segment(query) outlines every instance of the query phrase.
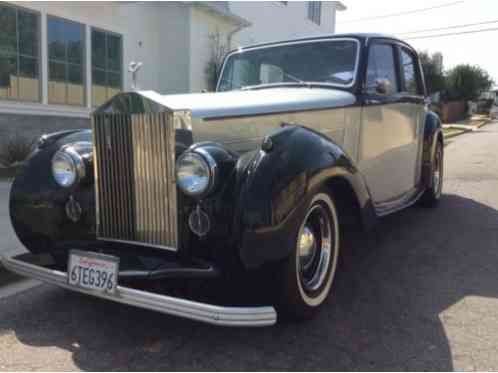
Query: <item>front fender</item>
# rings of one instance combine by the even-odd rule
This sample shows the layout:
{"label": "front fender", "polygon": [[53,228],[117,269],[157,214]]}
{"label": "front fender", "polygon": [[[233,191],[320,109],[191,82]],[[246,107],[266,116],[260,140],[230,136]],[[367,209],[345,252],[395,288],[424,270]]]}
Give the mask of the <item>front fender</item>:
{"label": "front fender", "polygon": [[343,150],[329,138],[307,128],[298,126],[287,126],[266,138],[263,147],[252,154],[250,160],[242,158],[238,162],[246,162],[246,167],[239,167],[237,201],[234,216],[240,239],[239,252],[243,264],[248,268],[255,267],[270,261],[277,261],[287,257],[293,248],[296,240],[295,235],[310,200],[316,191],[335,178],[341,178],[347,182],[353,191],[365,221],[374,216],[369,193],[364,181],[351,160]]}
{"label": "front fender", "polygon": [[[90,239],[94,237],[95,205],[94,199],[93,186],[88,184],[76,185],[70,188],[62,188],[55,183],[51,171],[51,160],[55,152],[66,144],[81,141],[92,141],[91,130],[81,130],[47,135],[36,151],[30,156],[16,176],[11,187],[9,206],[12,225],[19,239],[29,250],[34,252],[48,250],[59,240],[70,239]],[[85,212],[83,216],[83,221],[76,224],[70,221],[65,215],[65,205],[70,195],[77,199]]]}

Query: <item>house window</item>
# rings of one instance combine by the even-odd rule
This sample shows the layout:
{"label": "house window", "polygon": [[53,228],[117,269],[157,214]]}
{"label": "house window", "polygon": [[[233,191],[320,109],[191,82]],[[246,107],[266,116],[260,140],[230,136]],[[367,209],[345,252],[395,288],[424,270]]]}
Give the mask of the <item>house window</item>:
{"label": "house window", "polygon": [[0,7],[0,99],[10,99],[22,101],[40,101],[39,50],[39,36],[40,32],[39,21],[39,15],[30,11],[26,11],[18,8],[1,4]]}
{"label": "house window", "polygon": [[122,37],[116,34],[99,30],[92,30],[92,102],[94,106],[99,106],[118,93],[122,90]]}
{"label": "house window", "polygon": [[50,16],[47,18],[48,34],[48,102],[54,104],[61,104],[85,106],[84,68],[84,26],[78,23]]}
{"label": "house window", "polygon": [[308,17],[310,20],[318,25],[320,25],[321,21],[321,2],[319,1],[310,1],[312,2],[308,2]]}

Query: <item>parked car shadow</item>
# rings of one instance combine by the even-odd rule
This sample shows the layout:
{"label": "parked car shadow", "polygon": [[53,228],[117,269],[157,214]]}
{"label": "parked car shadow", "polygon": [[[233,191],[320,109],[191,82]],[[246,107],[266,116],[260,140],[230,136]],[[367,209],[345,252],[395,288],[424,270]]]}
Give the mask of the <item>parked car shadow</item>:
{"label": "parked car shadow", "polygon": [[[334,292],[317,318],[302,324],[283,323],[273,327],[258,329],[235,329],[210,326],[96,299],[45,286],[0,302],[0,334],[13,331],[20,342],[32,346],[55,346],[71,352],[75,364],[82,370],[371,370],[452,370],[452,353],[442,319],[446,310],[467,296],[498,297],[498,229],[498,211],[475,201],[455,195],[445,195],[438,209],[413,208],[383,219],[376,234],[368,237],[352,237],[346,246],[341,269],[334,285]],[[6,302],[17,305],[11,309],[5,307]]]}

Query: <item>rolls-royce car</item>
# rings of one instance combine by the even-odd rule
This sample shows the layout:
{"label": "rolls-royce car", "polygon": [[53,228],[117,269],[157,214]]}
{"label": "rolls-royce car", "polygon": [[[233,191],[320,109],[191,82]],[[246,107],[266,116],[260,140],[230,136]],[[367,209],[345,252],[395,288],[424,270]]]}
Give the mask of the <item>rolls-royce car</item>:
{"label": "rolls-royce car", "polygon": [[[5,267],[20,274],[89,295],[199,321],[228,326],[270,326],[280,319],[303,320],[313,317],[330,295],[336,273],[344,229],[373,230],[378,219],[417,203],[424,206],[435,207],[441,198],[443,183],[443,135],[438,115],[429,111],[423,73],[416,51],[402,40],[378,34],[344,34],[269,43],[240,48],[228,53],[220,70],[216,92],[166,95],[151,91],[133,91],[118,94],[92,113],[91,129],[71,130],[43,135],[11,186],[10,215],[15,232],[28,252],[1,258]],[[196,291],[179,291],[188,283],[237,284],[241,277],[246,287],[232,300],[223,298],[222,291],[211,290],[212,296]]]}

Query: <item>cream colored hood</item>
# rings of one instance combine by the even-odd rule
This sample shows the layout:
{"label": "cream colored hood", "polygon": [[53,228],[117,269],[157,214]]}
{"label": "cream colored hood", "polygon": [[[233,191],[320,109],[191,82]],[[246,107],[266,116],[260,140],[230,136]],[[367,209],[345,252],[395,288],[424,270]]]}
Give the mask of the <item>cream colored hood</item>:
{"label": "cream colored hood", "polygon": [[349,92],[332,89],[300,87],[271,88],[255,90],[208,93],[203,93],[168,95],[161,95],[153,91],[142,91],[138,93],[144,97],[174,111],[189,110],[194,118],[217,118],[267,114],[333,108],[350,106],[356,103],[355,96]]}

